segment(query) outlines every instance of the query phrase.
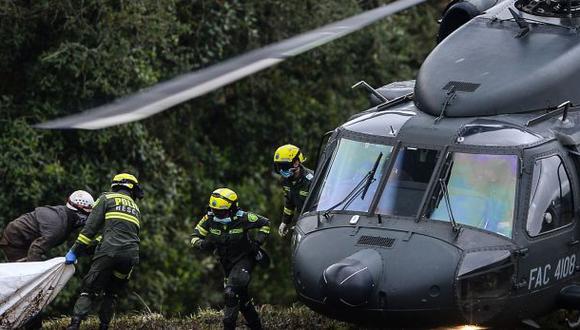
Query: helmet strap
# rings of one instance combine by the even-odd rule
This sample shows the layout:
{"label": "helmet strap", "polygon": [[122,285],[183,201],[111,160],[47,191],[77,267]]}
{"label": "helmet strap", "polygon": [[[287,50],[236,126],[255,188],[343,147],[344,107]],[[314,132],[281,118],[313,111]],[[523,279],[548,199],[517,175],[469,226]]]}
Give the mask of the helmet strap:
{"label": "helmet strap", "polygon": [[90,210],[87,210],[87,208],[79,204],[75,203],[69,199],[68,198],[67,204],[68,204],[77,210],[73,210],[73,211],[82,213],[86,215],[90,214]]}

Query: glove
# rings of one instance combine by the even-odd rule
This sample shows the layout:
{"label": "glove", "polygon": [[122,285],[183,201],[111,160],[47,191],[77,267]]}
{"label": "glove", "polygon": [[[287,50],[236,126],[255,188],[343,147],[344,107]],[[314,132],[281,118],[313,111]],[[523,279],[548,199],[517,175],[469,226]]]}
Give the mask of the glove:
{"label": "glove", "polygon": [[65,256],[65,264],[71,264],[76,263],[77,259],[76,253],[71,250],[69,250]]}
{"label": "glove", "polygon": [[250,243],[250,249],[252,253],[257,254],[260,250],[260,243],[254,240],[253,239]]}
{"label": "glove", "polygon": [[278,232],[281,237],[284,237],[288,232],[287,224],[283,223],[281,223],[279,227],[279,228]]}
{"label": "glove", "polygon": [[204,239],[200,239],[195,245],[199,250],[204,251],[209,251],[213,250],[214,246],[212,243]]}

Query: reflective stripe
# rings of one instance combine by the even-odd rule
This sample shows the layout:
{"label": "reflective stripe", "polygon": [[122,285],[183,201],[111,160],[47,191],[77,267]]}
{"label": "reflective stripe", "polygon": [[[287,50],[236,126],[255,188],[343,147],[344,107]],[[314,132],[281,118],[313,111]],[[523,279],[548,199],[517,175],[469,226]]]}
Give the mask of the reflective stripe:
{"label": "reflective stripe", "polygon": [[128,221],[133,223],[139,227],[140,226],[138,218],[128,214],[120,212],[108,212],[104,215],[106,220],[113,219],[118,219]]}
{"label": "reflective stripe", "polygon": [[134,202],[132,198],[129,196],[124,194],[116,193],[109,193],[105,195],[107,198],[108,199],[120,198],[124,198]]}
{"label": "reflective stripe", "polygon": [[268,234],[270,233],[270,227],[268,226],[264,226],[262,227],[261,227],[259,231]]}
{"label": "reflective stripe", "polygon": [[101,236],[103,235],[99,235],[93,240],[97,242],[97,243],[101,242],[103,237]]}
{"label": "reflective stripe", "polygon": [[208,232],[207,230],[200,226],[200,224],[199,224],[194,228],[203,236],[207,236]]}
{"label": "reflective stripe", "polygon": [[133,269],[132,268],[128,274],[125,274],[117,271],[113,271],[113,275],[118,278],[121,279],[127,279],[129,278],[131,274]]}
{"label": "reflective stripe", "polygon": [[96,206],[100,203],[103,198],[101,197],[99,197],[95,202],[93,205],[93,209],[97,207]]}
{"label": "reflective stripe", "polygon": [[197,241],[201,240],[201,238],[197,237],[193,237],[190,242],[193,247]]}
{"label": "reflective stripe", "polygon": [[290,187],[288,186],[283,186],[283,190],[288,191],[290,191]]}
{"label": "reflective stripe", "polygon": [[131,197],[123,194],[117,193],[109,193],[105,195],[107,199],[115,199],[115,203],[116,205],[120,205],[121,203],[120,199],[124,199],[125,200],[129,202],[127,203],[122,205],[126,205],[134,208],[138,210],[139,212],[139,209],[137,205]]}
{"label": "reflective stripe", "polygon": [[208,233],[208,231],[201,226],[210,218],[206,215],[199,221],[199,222],[195,228],[196,229],[199,231],[202,236],[206,236]]}
{"label": "reflective stripe", "polygon": [[239,228],[235,229],[231,229],[229,232],[229,233],[234,234],[239,233],[243,233],[243,228]]}
{"label": "reflective stripe", "polygon": [[221,235],[221,230],[212,228],[211,227],[210,232],[213,234],[217,235]]}
{"label": "reflective stripe", "polygon": [[303,196],[307,197],[308,195],[308,191],[301,191],[298,193],[302,196]]}
{"label": "reflective stripe", "polygon": [[292,215],[294,212],[293,210],[288,208],[284,207],[284,214],[288,215]]}
{"label": "reflective stripe", "polygon": [[92,240],[88,237],[84,235],[82,233],[78,236],[77,240],[83,244],[88,245],[90,244]]}

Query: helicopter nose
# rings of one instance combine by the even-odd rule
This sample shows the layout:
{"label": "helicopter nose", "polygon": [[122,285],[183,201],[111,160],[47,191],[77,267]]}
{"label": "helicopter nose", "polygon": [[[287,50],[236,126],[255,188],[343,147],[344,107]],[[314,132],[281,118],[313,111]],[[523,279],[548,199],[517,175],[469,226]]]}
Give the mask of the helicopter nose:
{"label": "helicopter nose", "polygon": [[351,307],[363,306],[367,304],[376,285],[382,266],[382,260],[380,254],[371,249],[366,249],[358,252],[331,265],[324,270],[322,276],[322,290],[327,300],[344,304]]}

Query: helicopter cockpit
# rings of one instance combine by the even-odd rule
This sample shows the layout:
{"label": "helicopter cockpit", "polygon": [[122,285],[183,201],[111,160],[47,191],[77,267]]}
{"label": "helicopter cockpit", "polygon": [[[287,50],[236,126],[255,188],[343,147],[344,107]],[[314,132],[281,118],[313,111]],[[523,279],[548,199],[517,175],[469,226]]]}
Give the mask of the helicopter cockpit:
{"label": "helicopter cockpit", "polygon": [[[336,143],[333,156],[329,158],[324,174],[313,191],[313,195],[305,211],[329,213],[333,212],[373,214],[389,217],[438,220],[447,222],[456,221],[458,225],[467,225],[511,238],[521,157],[514,151],[513,146],[530,145],[543,140],[543,136],[505,122],[480,119],[464,124],[457,134],[453,148],[445,151],[443,147],[408,144],[396,140],[401,127],[417,114],[409,110],[395,110],[380,114],[367,114],[356,118],[344,125],[345,131]],[[360,185],[364,181],[377,160],[378,166],[366,189],[366,194],[362,199]],[[381,141],[377,137],[366,139],[355,132],[364,125],[367,133],[384,135],[386,139]],[[443,154],[446,159],[437,165]],[[430,181],[436,182],[429,191]],[[352,190],[358,186],[358,194]]]}
{"label": "helicopter cockpit", "polygon": [[[572,237],[575,213],[574,206],[578,197],[573,195],[574,166],[551,130],[546,128],[558,122],[557,118],[535,125],[526,124],[537,115],[527,114],[481,118],[458,117],[438,122],[437,117],[418,112],[412,102],[404,102],[386,110],[376,107],[357,115],[334,131],[319,161],[313,187],[295,231],[293,241],[296,290],[310,307],[327,315],[348,320],[347,307],[365,306],[369,319],[405,320],[406,315],[437,312],[441,319],[452,323],[461,314],[464,321],[485,322],[508,317],[505,303],[524,294],[549,288],[549,283],[567,278],[571,272],[551,278],[544,275],[539,283],[534,272],[535,262],[542,262],[555,269],[558,261],[547,255],[535,260],[517,257],[521,246],[529,246],[520,254],[532,253],[540,255],[542,250],[556,248],[554,241],[544,240],[549,236]],[[319,257],[311,251],[325,251]],[[417,276],[418,272],[429,276]]]}

